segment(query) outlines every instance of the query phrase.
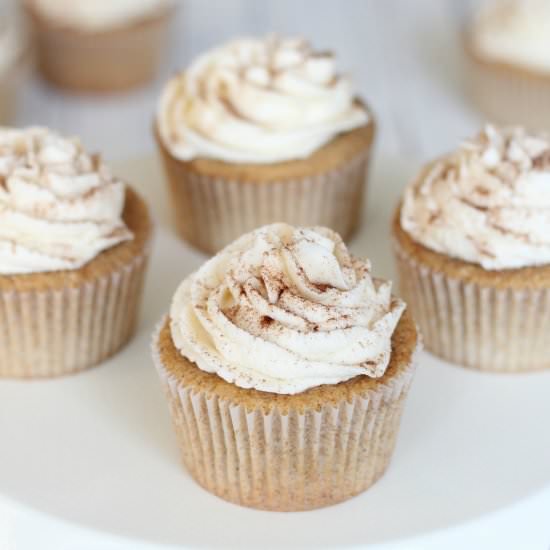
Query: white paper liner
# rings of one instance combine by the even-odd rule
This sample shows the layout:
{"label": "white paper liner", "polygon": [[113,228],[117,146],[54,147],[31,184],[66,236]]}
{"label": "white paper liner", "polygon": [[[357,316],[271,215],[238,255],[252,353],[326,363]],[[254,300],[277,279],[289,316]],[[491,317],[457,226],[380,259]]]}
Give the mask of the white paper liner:
{"label": "white paper liner", "polygon": [[20,86],[22,78],[23,68],[13,67],[0,74],[0,124],[6,125],[10,123],[14,120],[16,114],[17,100],[17,96]]}
{"label": "white paper liner", "polygon": [[148,255],[148,249],[124,266],[110,274],[87,282],[79,287],[56,290],[47,290],[32,292],[0,291],[0,377],[26,378],[31,377],[48,377],[70,374],[95,365],[112,355],[124,345],[134,333],[138,316]]}
{"label": "white paper liner", "polygon": [[349,403],[344,401],[337,407],[326,405],[320,410],[291,410],[285,415],[275,407],[267,414],[260,409],[248,410],[243,406],[234,404],[218,396],[210,397],[186,387],[164,368],[157,344],[165,318],[154,333],[152,346],[153,356],[168,402],[183,461],[193,478],[207,490],[224,499],[241,505],[262,509],[283,511],[308,510],[337,503],[364,491],[374,483],[386,470],[393,452],[406,396],[415,370],[415,353],[409,365],[398,374]]}
{"label": "white paper liner", "polygon": [[245,233],[263,225],[278,222],[285,222],[298,226],[327,226],[339,233],[345,240],[349,239],[358,226],[363,206],[363,196],[367,178],[370,151],[366,150],[338,168],[317,176],[271,182],[251,181],[232,181],[197,174],[186,169],[181,162],[163,153],[165,168],[172,192],[176,227],[182,238],[197,248],[206,252],[215,253]]}
{"label": "white paper liner", "polygon": [[165,46],[170,15],[165,13],[153,14],[139,22],[129,22],[126,26],[90,32],[71,29],[53,24],[41,16],[37,16],[32,8],[26,8],[29,15],[28,20],[32,23],[39,69],[45,78],[59,87],[74,91],[100,92],[121,91],[141,85],[153,79]]}
{"label": "white paper liner", "polygon": [[550,356],[548,342],[550,331],[550,289],[532,290],[497,289],[451,278],[440,272],[434,271],[409,256],[394,238],[401,295],[408,304],[421,330],[426,349],[445,360],[464,366],[488,371],[518,372],[535,370],[550,367]]}
{"label": "white paper liner", "polygon": [[546,78],[522,74],[521,70],[516,70],[498,65],[479,61],[470,52],[469,56],[469,85],[472,98],[481,111],[487,116],[489,121],[513,125],[523,125],[534,130],[548,130],[550,126],[550,75]]}

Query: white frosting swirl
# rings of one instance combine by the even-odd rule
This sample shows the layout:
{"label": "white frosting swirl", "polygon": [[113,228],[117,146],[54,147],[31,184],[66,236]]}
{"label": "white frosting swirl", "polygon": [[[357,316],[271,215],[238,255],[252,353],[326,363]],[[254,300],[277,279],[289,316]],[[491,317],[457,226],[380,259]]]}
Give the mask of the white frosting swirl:
{"label": "white frosting swirl", "polygon": [[406,190],[401,213],[401,226],[416,241],[431,249],[465,261],[476,263],[488,270],[516,268],[550,263],[550,141],[546,136],[531,134],[520,128],[497,128],[489,126],[473,140],[465,143],[455,152],[437,161],[426,174]]}
{"label": "white frosting swirl", "polygon": [[59,24],[89,31],[95,31],[109,29],[130,23],[161,12],[173,4],[173,0],[27,0],[32,3],[38,12]]}
{"label": "white frosting swirl", "polygon": [[241,387],[283,394],[294,394],[322,384],[336,384],[359,375],[378,377],[383,375],[390,359],[392,334],[405,307],[404,303],[391,296],[391,283],[371,278],[369,262],[352,257],[340,237],[331,230],[323,228],[297,228],[284,224],[275,224],[258,229],[243,236],[206,263],[201,269],[184,280],[176,292],[170,309],[172,341],[183,355],[199,367]]}
{"label": "white frosting swirl", "polygon": [[328,52],[314,52],[307,42],[297,39],[280,39],[272,36],[265,39],[238,39],[202,55],[183,73],[175,77],[167,84],[160,101],[157,115],[159,132],[163,142],[173,155],[182,160],[204,157],[235,163],[272,163],[307,157],[339,134],[364,125],[368,120],[366,109],[355,101],[350,81],[336,72],[334,57]]}
{"label": "white frosting swirl", "polygon": [[513,64],[544,72],[550,72],[550,2],[546,0],[494,0],[485,3],[474,20],[472,36],[476,50],[483,56],[492,60]]}
{"label": "white frosting swirl", "polygon": [[0,274],[17,274],[76,269],[93,259],[99,252],[133,237],[121,218],[125,199],[125,184],[112,176],[99,157],[86,154],[78,141],[64,138],[44,128],[14,129],[0,127]]}

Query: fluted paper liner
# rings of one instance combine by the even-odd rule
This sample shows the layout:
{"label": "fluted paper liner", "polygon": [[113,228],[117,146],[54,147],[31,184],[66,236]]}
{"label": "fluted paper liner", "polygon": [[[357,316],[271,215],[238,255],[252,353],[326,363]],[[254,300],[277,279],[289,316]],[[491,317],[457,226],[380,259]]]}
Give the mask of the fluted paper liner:
{"label": "fluted paper liner", "polygon": [[0,72],[0,124],[6,125],[10,123],[14,120],[16,115],[17,99],[18,93],[28,70],[29,60],[30,55],[27,51],[23,51],[17,58],[11,67],[6,68]]}
{"label": "fluted paper liner", "polygon": [[197,248],[206,252],[215,253],[243,234],[263,225],[278,222],[284,222],[298,226],[311,226],[320,225],[332,228],[347,241],[358,227],[363,206],[363,197],[368,172],[369,150],[365,150],[336,168],[310,177],[304,177],[270,181],[238,181],[196,173],[188,169],[185,164],[174,158],[166,151],[161,151],[172,196],[176,227],[181,237]]}
{"label": "fluted paper liner", "polygon": [[404,251],[394,238],[401,295],[408,304],[421,330],[426,349],[445,360],[468,367],[486,371],[518,372],[535,370],[550,367],[548,336],[550,332],[550,289],[514,289],[496,288],[450,277],[419,262]]}
{"label": "fluted paper liner", "polygon": [[164,319],[153,336],[153,356],[168,402],[183,461],[193,478],[203,487],[219,497],[238,504],[255,508],[282,511],[307,510],[337,503],[364,491],[374,483],[386,470],[393,452],[404,403],[414,372],[414,362],[412,356],[406,368],[372,390],[355,397],[352,402],[343,401],[337,406],[327,404],[319,409],[281,411],[275,404],[268,412],[262,406],[252,410],[216,395],[209,395],[195,388],[187,387],[164,367],[157,345]]}
{"label": "fluted paper liner", "polygon": [[113,354],[125,344],[135,331],[148,255],[147,250],[131,262],[105,276],[87,281],[77,287],[55,290],[25,291],[0,291],[0,377],[48,377],[74,373],[98,363]]}
{"label": "fluted paper liner", "polygon": [[501,63],[482,60],[473,50],[472,46],[468,44],[467,49],[470,93],[474,102],[490,121],[514,125],[523,125],[534,130],[550,130],[550,75],[536,74],[526,69],[518,68]]}
{"label": "fluted paper liner", "polygon": [[22,3],[29,15],[29,20],[33,26],[39,68],[46,79],[58,86],[73,91],[104,92],[124,90],[146,83],[154,77],[166,40],[168,25],[170,18],[168,13],[153,14],[137,22],[130,21],[127,25],[118,28],[95,31],[81,31],[53,23],[32,4],[32,0],[26,0]]}

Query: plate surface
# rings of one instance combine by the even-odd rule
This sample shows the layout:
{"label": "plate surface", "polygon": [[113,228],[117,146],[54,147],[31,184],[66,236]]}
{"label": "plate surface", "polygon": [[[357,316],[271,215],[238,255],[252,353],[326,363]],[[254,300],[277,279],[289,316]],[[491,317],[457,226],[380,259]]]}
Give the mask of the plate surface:
{"label": "plate surface", "polygon": [[[167,219],[163,180],[155,159],[144,159],[119,166],[118,172],[134,183],[151,202],[158,224],[139,333],[127,348],[98,368],[68,378],[32,382],[0,381],[0,495],[72,525],[124,538],[153,544],[174,544],[184,548],[229,547],[349,547],[371,543],[398,542],[490,516],[550,488],[550,431],[545,424],[550,415],[550,372],[520,376],[479,374],[444,363],[423,352],[406,408],[394,460],[385,476],[368,492],[345,503],[318,511],[287,514],[253,511],[229,504],[200,489],[181,467],[167,409],[149,354],[150,333],[165,310],[179,281],[204,261],[204,256],[189,249],[175,237]],[[393,276],[388,230],[389,220],[401,188],[416,168],[413,164],[383,160],[373,170],[366,221],[351,247],[355,253],[371,257],[376,275]]]}

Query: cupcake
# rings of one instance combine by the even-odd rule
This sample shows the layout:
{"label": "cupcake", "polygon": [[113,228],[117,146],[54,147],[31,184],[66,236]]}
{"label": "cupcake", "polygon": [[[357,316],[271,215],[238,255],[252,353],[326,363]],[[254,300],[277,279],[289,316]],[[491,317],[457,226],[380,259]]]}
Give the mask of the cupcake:
{"label": "cupcake", "polygon": [[168,401],[184,464],[195,480],[207,490],[231,502],[255,508],[284,511],[312,509],[337,503],[364,491],[385,472],[393,452],[404,403],[414,373],[414,353],[419,343],[415,325],[403,302],[391,295],[391,283],[373,278],[369,262],[351,256],[341,238],[329,228],[295,228],[286,224],[274,224],[257,229],[239,238],[181,283],[172,301],[170,315],[161,322],[153,340],[153,356]]}
{"label": "cupcake", "polygon": [[26,40],[14,16],[12,15],[3,15],[0,19],[0,124],[8,124],[14,120],[16,113],[16,103],[17,96],[25,71],[28,54],[26,50]]}
{"label": "cupcake", "polygon": [[393,233],[402,293],[420,326],[427,349],[447,360],[475,369],[514,372],[542,369],[550,366],[548,335],[550,331],[550,140],[545,135],[531,134],[520,128],[498,128],[489,125],[475,138],[462,144],[458,150],[429,164],[406,190],[393,222]]}
{"label": "cupcake", "polygon": [[129,89],[148,82],[154,77],[166,40],[169,20],[175,5],[173,0],[22,0],[36,42],[39,67],[44,77],[55,85],[72,91],[95,92],[105,92]]}
{"label": "cupcake", "polygon": [[550,3],[546,0],[494,0],[490,2],[484,2],[471,21],[466,34],[466,47],[470,71],[470,85],[473,98],[483,112],[492,120],[508,124],[522,124],[533,129],[550,129]]}
{"label": "cupcake", "polygon": [[137,193],[111,174],[98,155],[88,155],[77,140],[65,138],[45,128],[12,129],[2,128],[0,132],[0,377],[45,377],[73,373],[94,365],[112,355],[128,341],[135,329],[149,249],[151,223],[146,205]]}
{"label": "cupcake", "polygon": [[337,72],[332,53],[314,51],[307,42],[297,39],[282,39],[271,36],[264,39],[238,39],[202,55],[187,70],[173,78],[165,87],[159,103],[155,126],[157,139],[170,188],[177,230],[186,241],[208,253],[216,252],[245,232],[269,223],[284,222],[302,226],[325,225],[339,232],[345,240],[351,237],[359,222],[370,151],[374,133],[374,120],[368,108],[354,93],[349,79]]}

